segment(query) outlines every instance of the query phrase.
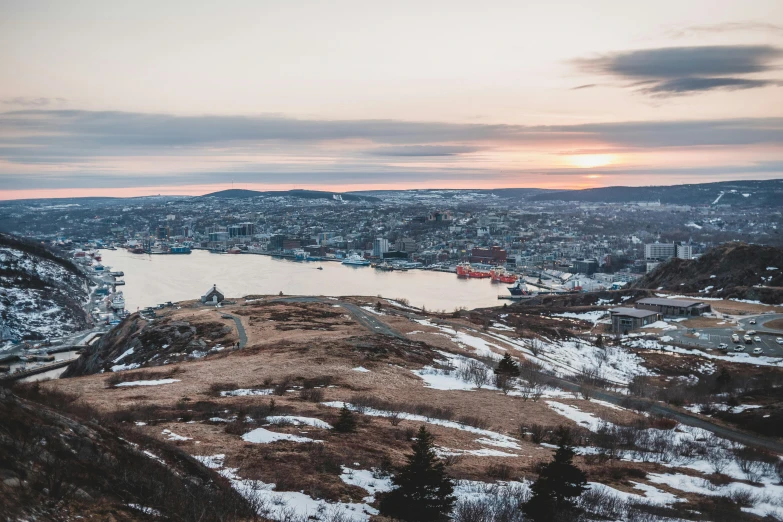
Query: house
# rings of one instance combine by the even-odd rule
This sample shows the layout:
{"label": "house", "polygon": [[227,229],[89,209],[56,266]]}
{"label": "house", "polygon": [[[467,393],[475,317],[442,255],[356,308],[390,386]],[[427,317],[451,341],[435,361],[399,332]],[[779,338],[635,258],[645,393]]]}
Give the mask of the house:
{"label": "house", "polygon": [[224,301],[225,295],[214,285],[205,294],[201,296],[201,302],[207,304],[215,304],[215,305]]}
{"label": "house", "polygon": [[611,330],[615,333],[622,333],[634,330],[655,322],[662,318],[661,314],[655,311],[634,308],[621,307],[610,310],[611,320],[612,325]]}
{"label": "house", "polygon": [[635,308],[655,311],[665,316],[698,316],[712,311],[710,305],[700,301],[680,299],[654,298],[644,298],[635,303]]}

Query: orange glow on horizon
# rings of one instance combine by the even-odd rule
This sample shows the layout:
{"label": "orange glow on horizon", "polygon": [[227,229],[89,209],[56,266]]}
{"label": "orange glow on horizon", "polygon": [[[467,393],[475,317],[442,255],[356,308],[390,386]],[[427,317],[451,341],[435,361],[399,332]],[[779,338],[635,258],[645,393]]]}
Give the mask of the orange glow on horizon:
{"label": "orange glow on horizon", "polygon": [[567,190],[585,188],[584,184],[577,182],[543,184],[539,182],[534,184],[516,183],[498,181],[484,186],[475,181],[445,181],[443,182],[430,182],[398,184],[393,183],[325,185],[287,184],[235,184],[225,183],[198,185],[161,186],[67,189],[25,189],[0,191],[0,200],[100,197],[116,197],[125,198],[164,195],[178,195],[197,196],[233,188],[264,191],[283,191],[296,189],[315,190],[339,193],[357,191],[425,189],[492,189],[525,187]]}
{"label": "orange glow on horizon", "polygon": [[618,162],[614,154],[581,154],[579,155],[568,156],[567,161],[569,165],[579,168],[593,168],[616,164]]}

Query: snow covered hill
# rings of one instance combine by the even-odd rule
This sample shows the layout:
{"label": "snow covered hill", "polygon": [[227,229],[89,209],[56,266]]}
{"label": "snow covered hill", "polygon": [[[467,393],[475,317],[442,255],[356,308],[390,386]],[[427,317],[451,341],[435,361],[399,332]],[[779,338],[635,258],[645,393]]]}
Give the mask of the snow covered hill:
{"label": "snow covered hill", "polygon": [[0,235],[0,337],[1,347],[13,340],[41,340],[58,336],[85,328],[90,319],[81,305],[88,299],[89,293],[88,279],[69,261],[60,258],[38,245],[18,240],[12,236]]}

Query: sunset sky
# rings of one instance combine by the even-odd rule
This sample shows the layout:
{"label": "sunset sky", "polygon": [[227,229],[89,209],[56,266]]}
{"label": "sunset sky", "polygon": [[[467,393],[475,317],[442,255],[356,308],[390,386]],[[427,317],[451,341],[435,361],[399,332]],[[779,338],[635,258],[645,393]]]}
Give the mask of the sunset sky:
{"label": "sunset sky", "polygon": [[86,195],[198,194],[233,187],[264,189],[312,188],[336,191],[399,188],[482,188],[515,187],[580,188],[601,186],[669,184],[783,177],[783,1],[775,0],[409,1],[136,1],[132,2],[0,0],[0,199]]}

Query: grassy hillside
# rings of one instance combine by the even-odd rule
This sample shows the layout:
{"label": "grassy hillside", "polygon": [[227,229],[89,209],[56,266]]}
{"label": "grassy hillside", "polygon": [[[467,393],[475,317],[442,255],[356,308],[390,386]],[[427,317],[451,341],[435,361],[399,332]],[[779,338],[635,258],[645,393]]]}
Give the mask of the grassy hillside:
{"label": "grassy hillside", "polygon": [[634,288],[659,289],[681,293],[701,295],[709,297],[734,298],[756,300],[770,304],[778,304],[783,302],[783,249],[774,247],[739,243],[728,243],[708,251],[697,260],[672,259],[660,265],[656,269],[633,284]]}

